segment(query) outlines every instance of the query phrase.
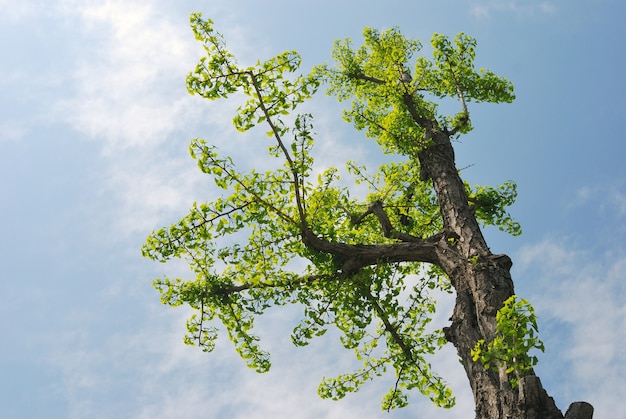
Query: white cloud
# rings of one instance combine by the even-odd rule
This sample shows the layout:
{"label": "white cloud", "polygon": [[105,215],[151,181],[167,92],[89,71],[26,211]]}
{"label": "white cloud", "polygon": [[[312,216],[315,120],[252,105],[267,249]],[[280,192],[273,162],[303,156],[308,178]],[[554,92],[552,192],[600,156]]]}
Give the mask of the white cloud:
{"label": "white cloud", "polygon": [[11,0],[0,0],[0,22],[6,22],[10,24],[17,23],[30,16],[38,10],[41,10],[39,5],[34,1],[23,0],[18,2]]}
{"label": "white cloud", "polygon": [[14,121],[10,122],[0,122],[0,143],[4,141],[12,141],[21,139],[25,134],[27,130],[23,125]]}
{"label": "white cloud", "polygon": [[[117,155],[115,160],[111,162],[105,177],[105,185],[101,193],[101,200],[114,199],[114,202],[107,203],[114,221],[117,239],[125,239],[137,233],[147,235],[153,229],[167,223],[173,223],[186,215],[193,201],[207,199],[213,186],[209,177],[201,173],[188,155],[174,155],[166,153],[154,153],[129,152]],[[186,150],[181,143],[181,151]]]}
{"label": "white cloud", "polygon": [[556,381],[556,365],[551,371],[555,376],[550,379],[558,383],[569,396],[568,383],[575,382],[579,392],[570,396],[586,400],[594,405],[598,417],[616,417],[614,407],[621,399],[620,391],[626,371],[626,356],[623,350],[626,344],[626,294],[623,287],[626,258],[623,251],[608,250],[603,254],[595,254],[589,251],[580,251],[569,248],[563,243],[546,240],[538,244],[523,248],[519,258],[521,272],[520,281],[531,280],[536,284],[534,295],[530,296],[541,320],[547,324],[560,324],[558,336],[546,336],[550,341],[547,351],[563,355],[563,367],[567,366]]}
{"label": "white cloud", "polygon": [[490,16],[490,8],[485,5],[479,4],[475,4],[471,6],[470,11],[471,15],[477,18],[489,18]]}
{"label": "white cloud", "polygon": [[72,97],[63,99],[58,103],[56,111],[57,115],[88,136],[105,140],[106,151],[130,147],[156,145],[164,141],[170,133],[200,118],[197,103],[188,95],[184,86],[184,76],[192,69],[199,54],[200,46],[196,45],[187,26],[159,12],[153,3],[108,0],[104,2],[89,2],[81,1],[65,2],[66,13],[79,21],[79,28],[76,34],[92,41],[82,43],[74,74],[75,90]]}
{"label": "white cloud", "polygon": [[[72,77],[74,88],[56,102],[53,117],[69,124],[89,139],[100,141],[109,167],[101,174],[104,185],[101,189],[102,208],[114,208],[114,231],[109,232],[121,238],[138,231],[148,232],[158,224],[174,221],[184,215],[194,200],[202,201],[211,197],[211,191],[206,186],[210,179],[200,173],[187,152],[188,141],[197,135],[219,145],[224,154],[238,154],[237,160],[251,165],[267,159],[264,147],[257,140],[253,146],[243,145],[231,122],[236,105],[231,101],[209,102],[188,94],[185,85],[185,77],[204,53],[201,44],[193,38],[186,14],[172,15],[155,1],[146,2],[115,0],[98,1],[82,0],[64,0],[60,6],[65,18],[77,24],[76,36],[85,38],[78,46],[76,62]],[[230,48],[245,43],[244,30],[236,26],[228,28],[227,39]],[[248,136],[254,135],[270,143],[261,129]],[[257,54],[246,40],[244,51]]]}
{"label": "white cloud", "polygon": [[511,13],[517,16],[528,17],[535,16],[539,14],[552,14],[556,13],[557,9],[553,2],[545,1],[528,1],[512,0],[506,1],[492,0],[490,1],[473,2],[470,6],[470,14],[474,17],[480,19],[490,18],[493,13]]}
{"label": "white cloud", "polygon": [[619,180],[609,184],[600,184],[592,186],[587,185],[580,187],[577,191],[575,196],[569,206],[573,208],[587,205],[595,208],[597,212],[606,213],[613,213],[619,217],[626,215],[626,194],[624,191],[624,180]]}
{"label": "white cloud", "polygon": [[[272,352],[273,369],[267,374],[258,374],[246,368],[225,335],[221,335],[214,353],[204,354],[198,349],[183,345],[182,336],[188,311],[159,307],[156,302],[127,313],[130,323],[118,332],[102,334],[97,325],[106,324],[111,314],[111,295],[105,295],[107,303],[96,312],[74,312],[68,330],[44,336],[44,341],[52,347],[48,354],[52,362],[60,368],[63,377],[56,391],[68,403],[68,418],[83,418],[133,417],[138,418],[185,418],[197,416],[216,419],[226,417],[235,419],[252,417],[291,418],[366,419],[380,417],[380,398],[393,383],[393,376],[382,377],[367,385],[359,392],[337,402],[320,399],[315,392],[322,377],[349,371],[355,366],[352,353],[342,348],[332,332],[304,348],[294,348],[287,335],[299,317],[300,307],[274,309],[258,322],[257,330],[262,339],[261,344]],[[436,362],[440,368],[447,366],[451,371],[440,371],[455,389],[460,384],[459,405],[451,410],[440,410],[422,396],[414,393],[409,407],[384,415],[390,419],[414,417],[417,411],[421,416],[457,419],[465,418],[473,408],[471,392],[453,350],[448,348],[447,353]]]}
{"label": "white cloud", "polygon": [[[126,148],[151,147],[162,144],[173,132],[210,121],[223,127],[230,126],[233,114],[224,115],[224,101],[210,108],[211,114],[207,115],[208,102],[189,96],[185,86],[185,77],[194,67],[204,52],[201,44],[195,40],[188,24],[188,14],[172,14],[155,0],[149,2],[114,0],[99,1],[81,0],[64,0],[62,8],[67,19],[77,20],[77,36],[85,38],[81,43],[73,74],[75,88],[71,96],[58,101],[54,116],[70,123],[74,128],[92,138],[103,140],[105,154]],[[264,57],[259,49],[253,50],[245,29],[232,24],[224,31],[230,50],[244,50],[242,62]],[[248,54],[253,54],[254,59],[246,60]]]}
{"label": "white cloud", "polygon": [[[111,224],[104,233],[118,241],[138,231],[146,234],[158,225],[173,222],[185,214],[193,201],[207,199],[212,191],[206,186],[210,179],[200,173],[187,151],[189,141],[192,137],[206,135],[208,123],[211,142],[229,145],[228,138],[235,132],[231,125],[233,107],[231,102],[211,103],[188,94],[185,85],[185,77],[204,53],[201,44],[194,39],[186,14],[171,14],[156,1],[149,2],[114,0],[99,1],[81,0],[63,0],[59,7],[60,17],[76,26],[75,37],[85,38],[73,46],[75,61],[71,78],[74,88],[65,90],[64,96],[56,100],[52,118],[67,123],[86,138],[101,142],[106,167],[96,177],[102,182],[95,186],[100,189],[100,212],[109,214]],[[20,134],[7,128],[7,134]]]}

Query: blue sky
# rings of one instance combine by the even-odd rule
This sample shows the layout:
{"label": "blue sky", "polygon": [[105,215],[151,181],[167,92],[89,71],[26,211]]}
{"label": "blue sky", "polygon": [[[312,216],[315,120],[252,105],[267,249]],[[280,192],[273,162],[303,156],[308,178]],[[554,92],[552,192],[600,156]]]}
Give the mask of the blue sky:
{"label": "blue sky", "polygon": [[[478,39],[477,63],[513,80],[518,98],[512,105],[482,105],[470,109],[475,130],[457,145],[457,164],[471,183],[496,184],[512,178],[518,182],[519,199],[511,211],[525,230],[517,239],[489,229],[485,232],[493,252],[511,255],[516,292],[535,304],[546,349],[536,370],[561,409],[576,400],[587,400],[596,406],[596,417],[626,418],[626,413],[613,410],[623,404],[626,370],[626,273],[626,147],[620,127],[626,116],[625,3],[620,0],[560,1],[510,0],[297,2],[121,0],[0,0],[0,227],[4,237],[0,244],[0,416],[4,418],[251,418],[396,418],[421,417],[464,418],[472,416],[473,404],[466,379],[450,347],[432,362],[456,392],[459,406],[449,411],[439,411],[417,394],[408,408],[387,414],[379,412],[379,399],[393,381],[383,377],[340,402],[322,401],[315,392],[321,378],[354,368],[352,354],[342,350],[333,333],[300,350],[289,344],[289,331],[298,321],[298,308],[271,311],[257,325],[265,347],[272,352],[273,369],[262,376],[247,369],[224,337],[210,356],[181,343],[188,311],[161,306],[150,280],[160,275],[184,276],[188,269],[183,263],[159,264],[140,258],[140,247],[151,230],[178,220],[194,202],[213,198],[215,190],[211,180],[199,172],[186,150],[193,137],[204,137],[246,165],[262,164],[263,143],[238,136],[230,125],[233,103],[210,103],[188,95],[183,80],[202,53],[188,26],[189,13],[196,10],[213,19],[242,63],[252,63],[288,49],[300,50],[306,68],[328,60],[333,39],[351,37],[358,45],[364,25],[384,29],[397,24],[407,36],[421,39],[427,45],[433,31],[453,35],[462,30]],[[379,158],[374,147],[340,121],[338,104],[321,96],[309,105],[316,118],[318,163],[341,166],[348,158],[375,165]],[[437,321],[444,325],[452,307],[449,299],[443,299]]]}

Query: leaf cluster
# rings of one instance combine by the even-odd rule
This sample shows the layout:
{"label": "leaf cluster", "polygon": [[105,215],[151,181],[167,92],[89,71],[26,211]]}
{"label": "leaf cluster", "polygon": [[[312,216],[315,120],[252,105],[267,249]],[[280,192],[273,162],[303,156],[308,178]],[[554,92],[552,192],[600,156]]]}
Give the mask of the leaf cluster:
{"label": "leaf cluster", "polygon": [[[286,51],[264,62],[258,62],[253,66],[240,69],[234,56],[226,49],[222,35],[214,30],[213,21],[209,19],[203,20],[201,13],[192,13],[190,21],[196,39],[202,43],[207,55],[201,58],[195,69],[187,77],[187,87],[189,92],[211,100],[225,98],[236,92],[241,91],[249,98],[246,103],[239,108],[233,122],[238,130],[245,131],[260,123],[279,115],[287,115],[301,103],[310,98],[320,85],[320,81],[314,74],[289,78],[301,65],[301,56],[295,51]],[[275,131],[283,136],[287,131],[287,127],[275,124],[279,119],[270,124],[272,130],[267,135],[274,135]]]}
{"label": "leaf cluster", "polygon": [[[277,169],[241,171],[231,157],[224,157],[210,142],[194,138],[189,149],[200,170],[212,177],[222,194],[209,202],[194,204],[187,215],[172,225],[153,231],[142,248],[143,255],[161,263],[177,257],[190,263],[191,279],[161,277],[153,282],[164,304],[175,306],[185,304],[196,310],[187,323],[186,343],[212,352],[222,326],[247,365],[261,373],[271,368],[269,354],[261,348],[253,326],[256,317],[275,305],[300,304],[305,309],[291,336],[294,344],[301,347],[333,326],[341,332],[341,345],[352,350],[363,366],[354,372],[323,380],[318,392],[323,397],[337,399],[357,390],[363,383],[387,373],[395,375],[395,382],[382,401],[383,410],[407,405],[407,391],[415,389],[431,398],[438,406],[449,407],[455,402],[450,390],[429,365],[427,358],[446,342],[441,331],[428,328],[435,308],[430,289],[451,290],[450,282],[435,263],[432,248],[443,227],[437,199],[430,184],[421,180],[418,152],[429,145],[432,130],[449,130],[460,134],[471,129],[466,101],[509,101],[513,99],[511,83],[488,72],[473,70],[475,40],[459,35],[452,44],[446,37],[433,36],[434,61],[418,58],[412,68],[409,61],[422,45],[401,35],[397,28],[382,33],[366,28],[364,46],[354,51],[349,40],[337,42],[333,52],[336,66],[319,66],[309,75],[296,75],[302,59],[292,50],[249,67],[241,68],[210,20],[197,13],[191,15],[192,30],[207,52],[187,78],[188,91],[213,101],[242,93],[246,99],[233,118],[234,127],[243,132],[263,123],[273,141],[268,154],[279,162]],[[366,184],[369,192],[365,199],[353,197],[332,166],[313,177],[313,148],[315,133],[311,114],[294,114],[300,104],[310,99],[324,81],[339,99],[354,101],[345,118],[379,142],[385,152],[404,154],[403,160],[382,164],[374,174],[354,161],[347,162],[347,170],[357,184]],[[509,183],[499,188],[468,188],[468,194],[484,224],[495,224],[514,234],[517,230],[504,208],[515,199],[515,184]],[[463,108],[456,116],[439,116],[434,98],[455,95]]]}
{"label": "leaf cluster", "polygon": [[496,313],[496,320],[497,332],[492,341],[487,343],[483,339],[478,340],[471,354],[474,361],[480,361],[486,369],[504,370],[513,389],[517,387],[521,378],[531,371],[538,361],[537,357],[528,353],[533,349],[538,349],[543,352],[545,348],[543,342],[537,337],[538,331],[537,320],[533,308],[527,300],[523,299],[517,300],[517,296],[513,295],[505,301],[503,307]]}
{"label": "leaf cluster", "polygon": [[522,232],[521,225],[512,219],[506,208],[512,205],[515,201],[517,197],[517,185],[512,181],[507,181],[495,188],[490,186],[480,186],[470,187],[469,183],[465,182],[466,190],[470,206],[474,209],[477,219],[484,225],[495,225],[502,231],[506,232],[514,236],[519,236]]}
{"label": "leaf cluster", "polygon": [[[472,128],[468,106],[470,101],[487,102],[511,102],[514,98],[512,83],[488,70],[474,68],[476,40],[460,32],[453,40],[440,34],[432,35],[433,60],[420,56],[411,64],[411,57],[422,48],[420,42],[406,39],[396,27],[382,33],[370,28],[364,30],[364,45],[355,50],[349,39],[335,42],[333,57],[337,63],[332,67],[326,65],[317,67],[329,85],[328,93],[337,96],[339,100],[352,100],[351,109],[344,111],[344,118],[360,130],[365,130],[367,136],[376,139],[384,152],[412,156],[429,145],[433,130],[444,130],[454,134],[468,133]],[[457,98],[462,108],[454,115],[439,115],[437,99],[448,97]]]}
{"label": "leaf cluster", "polygon": [[[404,291],[404,286],[398,287],[396,283],[398,276],[404,274],[399,266],[378,265],[364,270],[351,280],[358,281],[351,292],[361,297],[355,300],[351,297],[344,305],[335,305],[326,315],[334,316],[333,323],[343,334],[341,341],[344,347],[353,350],[363,366],[354,372],[341,374],[332,378],[324,378],[317,391],[322,398],[341,399],[348,393],[358,391],[361,385],[393,369],[396,379],[394,384],[384,396],[381,402],[382,409],[387,410],[407,406],[407,391],[414,389],[429,397],[437,406],[448,408],[454,405],[454,397],[442,378],[432,372],[427,356],[437,352],[446,342],[441,329],[431,330],[427,328],[435,309],[435,301],[428,296],[427,289],[435,287],[439,272],[433,271],[422,273],[431,280],[416,282],[406,300],[401,302],[400,293]],[[376,328],[371,326],[374,315],[380,319]],[[310,326],[306,321],[301,324],[306,329]]]}

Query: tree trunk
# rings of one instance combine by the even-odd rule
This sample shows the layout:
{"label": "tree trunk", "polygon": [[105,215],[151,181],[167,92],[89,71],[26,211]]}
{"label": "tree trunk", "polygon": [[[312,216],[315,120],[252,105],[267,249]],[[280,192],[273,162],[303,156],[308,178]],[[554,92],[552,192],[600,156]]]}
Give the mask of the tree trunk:
{"label": "tree trunk", "polygon": [[[475,401],[477,419],[509,418],[514,419],[563,419],[563,415],[543,388],[540,380],[532,371],[521,379],[517,388],[511,388],[506,377],[485,369],[481,363],[473,361],[470,352],[480,338],[490,343],[496,332],[495,314],[503,305],[504,301],[514,294],[514,288],[510,273],[511,259],[505,255],[495,255],[490,252],[468,200],[463,183],[455,166],[454,153],[449,134],[438,130],[429,130],[426,134],[434,143],[418,154],[424,180],[431,179],[438,198],[444,225],[444,235],[438,247],[440,265],[449,277],[456,292],[456,301],[450,325],[444,329],[446,338],[455,346],[470,382]],[[590,405],[573,408],[567,419],[590,419],[593,411]]]}

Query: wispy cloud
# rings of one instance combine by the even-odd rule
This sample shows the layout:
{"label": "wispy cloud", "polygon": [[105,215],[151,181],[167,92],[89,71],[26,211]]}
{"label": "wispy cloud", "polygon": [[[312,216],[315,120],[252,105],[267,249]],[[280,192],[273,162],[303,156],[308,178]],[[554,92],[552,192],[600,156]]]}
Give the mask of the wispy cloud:
{"label": "wispy cloud", "polygon": [[576,207],[586,205],[591,205],[595,207],[597,211],[604,212],[612,212],[619,216],[626,216],[626,193],[623,180],[610,184],[599,184],[591,186],[587,185],[579,188],[575,196],[570,203],[570,207]]}
{"label": "wispy cloud", "polygon": [[[596,408],[596,414],[600,417],[617,417],[613,407],[621,398],[620,391],[626,371],[626,356],[623,349],[626,344],[626,311],[624,281],[624,272],[626,268],[626,258],[624,251],[608,250],[602,254],[568,247],[564,242],[546,241],[523,248],[518,258],[521,270],[520,281],[527,277],[540,284],[531,297],[543,323],[562,325],[550,327],[559,336],[546,336],[550,341],[548,351],[563,355],[562,361],[564,370],[557,380],[552,376],[551,383],[558,382],[569,396],[590,401]],[[577,394],[569,394],[567,382],[575,382],[579,389]]]}
{"label": "wispy cloud", "polygon": [[472,2],[470,6],[470,14],[474,17],[480,19],[490,18],[493,14],[508,13],[523,17],[528,17],[545,14],[552,14],[556,13],[557,9],[556,5],[552,2],[546,1],[523,1],[517,0],[503,1],[491,0],[489,1]]}
{"label": "wispy cloud", "polygon": [[17,140],[23,137],[26,132],[26,128],[22,124],[15,122],[0,122],[0,142],[5,141],[12,141]]}
{"label": "wispy cloud", "polygon": [[59,101],[56,111],[58,116],[64,119],[87,136],[104,140],[107,150],[159,144],[165,140],[170,133],[198,118],[196,102],[189,97],[184,86],[184,76],[194,65],[199,50],[194,43],[188,27],[162,13],[151,3],[110,0],[103,2],[76,1],[66,2],[67,18],[75,20],[78,27],[76,35],[91,39],[92,43],[82,43],[73,76],[75,88],[71,95]]}
{"label": "wispy cloud", "polygon": [[[349,371],[356,367],[352,353],[342,348],[333,332],[298,350],[289,341],[288,334],[300,315],[301,307],[288,307],[267,314],[257,325],[262,345],[272,352],[273,368],[268,374],[258,374],[246,368],[224,335],[219,341],[216,350],[210,354],[204,354],[198,349],[185,346],[181,341],[187,310],[174,311],[164,307],[160,308],[155,304],[127,313],[133,320],[121,330],[103,335],[99,340],[100,331],[95,326],[106,323],[112,309],[105,304],[97,313],[76,313],[68,330],[45,337],[46,341],[53,342],[49,357],[61,369],[63,378],[57,391],[67,401],[69,418],[89,417],[94,418],[123,417],[150,418],[156,417],[185,418],[199,415],[209,418],[247,418],[251,417],[292,418],[364,419],[380,417],[380,398],[395,382],[392,375],[380,378],[365,386],[361,391],[338,402],[320,399],[315,392],[321,378]],[[474,406],[466,379],[452,348],[447,348],[446,353],[435,361],[439,370],[457,391],[459,406],[451,410],[439,409],[418,393],[412,395],[410,407],[386,414],[390,419],[414,417],[417,411],[421,416],[454,419],[465,418]]]}
{"label": "wispy cloud", "polygon": [[[147,234],[161,220],[172,222],[185,214],[194,199],[202,201],[212,196],[207,187],[208,178],[200,173],[187,153],[189,139],[198,136],[218,145],[224,154],[238,154],[238,160],[252,165],[267,158],[259,153],[259,141],[252,147],[242,147],[241,142],[229,140],[236,134],[231,123],[236,105],[228,101],[211,103],[187,94],[184,78],[204,53],[201,44],[194,39],[185,14],[169,14],[156,2],[120,1],[64,0],[59,10],[63,17],[76,25],[76,35],[92,41],[80,43],[75,56],[75,67],[72,75],[73,89],[57,100],[53,110],[55,118],[69,124],[85,138],[99,142],[108,165],[102,176],[101,197],[107,201],[102,207],[114,212],[115,235],[120,238],[141,230]],[[245,40],[241,28],[228,27],[228,33],[234,40],[235,48]],[[252,135],[268,139],[261,130]],[[248,48],[242,48],[245,54],[253,53],[247,41]]]}
{"label": "wispy cloud", "polygon": [[0,22],[3,22],[11,24],[17,23],[31,15],[37,11],[42,10],[41,8],[42,4],[39,4],[35,1],[24,0],[19,2],[17,2],[10,0],[0,0]]}

